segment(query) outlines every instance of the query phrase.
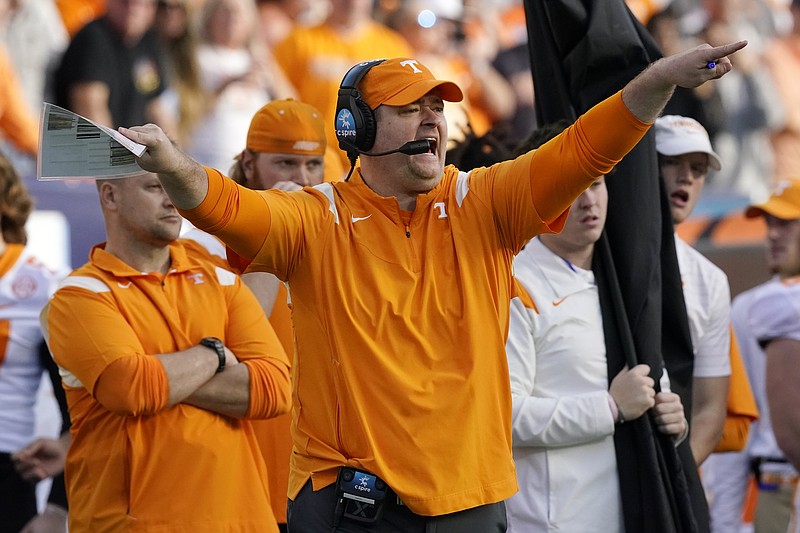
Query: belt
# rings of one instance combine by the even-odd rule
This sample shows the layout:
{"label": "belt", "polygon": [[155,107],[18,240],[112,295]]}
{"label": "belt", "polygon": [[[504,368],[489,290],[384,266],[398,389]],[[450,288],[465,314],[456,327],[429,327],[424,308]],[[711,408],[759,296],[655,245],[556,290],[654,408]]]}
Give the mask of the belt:
{"label": "belt", "polygon": [[763,456],[751,458],[751,467],[756,480],[757,480],[759,490],[766,491],[774,491],[780,489],[790,489],[794,490],[798,484],[799,477],[797,473],[792,471],[765,471],[764,466],[769,464],[778,465],[787,465],[788,461],[784,458],[780,457],[770,457]]}
{"label": "belt", "polygon": [[797,474],[765,473],[761,473],[758,482],[759,490],[775,490],[779,488],[788,488],[793,489],[797,487],[799,478]]}

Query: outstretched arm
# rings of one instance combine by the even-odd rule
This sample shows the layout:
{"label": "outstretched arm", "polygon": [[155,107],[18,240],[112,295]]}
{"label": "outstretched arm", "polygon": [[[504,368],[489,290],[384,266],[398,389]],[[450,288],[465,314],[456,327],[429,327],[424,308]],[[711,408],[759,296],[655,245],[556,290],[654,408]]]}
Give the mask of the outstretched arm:
{"label": "outstretched arm", "polygon": [[672,95],[676,87],[695,88],[708,81],[720,78],[733,68],[728,56],[748,45],[746,40],[737,42],[715,47],[706,44],[657,60],[625,86],[622,93],[623,102],[634,115],[644,122],[651,123],[656,119]]}

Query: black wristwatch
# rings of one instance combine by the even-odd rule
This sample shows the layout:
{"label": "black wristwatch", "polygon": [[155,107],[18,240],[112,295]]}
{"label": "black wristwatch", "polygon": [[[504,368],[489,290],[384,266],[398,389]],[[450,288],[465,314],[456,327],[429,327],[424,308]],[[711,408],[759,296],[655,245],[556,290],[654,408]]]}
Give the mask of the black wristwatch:
{"label": "black wristwatch", "polygon": [[222,372],[225,368],[226,361],[226,357],[224,345],[221,340],[215,337],[206,337],[200,340],[200,345],[207,347],[215,351],[218,357],[219,363],[216,373]]}

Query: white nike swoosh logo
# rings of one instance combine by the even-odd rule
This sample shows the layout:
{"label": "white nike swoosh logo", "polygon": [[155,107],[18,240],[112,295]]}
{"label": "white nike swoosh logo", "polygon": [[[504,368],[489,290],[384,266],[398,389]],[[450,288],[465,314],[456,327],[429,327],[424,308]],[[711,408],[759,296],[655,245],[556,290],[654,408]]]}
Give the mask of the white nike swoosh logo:
{"label": "white nike swoosh logo", "polygon": [[363,217],[359,217],[351,216],[351,219],[352,223],[355,223],[359,221],[365,220],[371,217],[371,214]]}
{"label": "white nike swoosh logo", "polygon": [[127,284],[123,284],[118,282],[118,286],[121,288],[126,289],[130,287],[131,283],[130,280]]}

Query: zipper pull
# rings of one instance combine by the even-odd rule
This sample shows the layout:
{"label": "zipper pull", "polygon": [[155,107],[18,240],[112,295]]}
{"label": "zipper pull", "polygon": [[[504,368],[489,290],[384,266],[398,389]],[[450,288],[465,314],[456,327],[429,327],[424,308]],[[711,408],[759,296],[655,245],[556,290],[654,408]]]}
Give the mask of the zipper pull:
{"label": "zipper pull", "polygon": [[408,225],[405,225],[405,233],[407,238],[410,238],[411,236],[410,229]]}

